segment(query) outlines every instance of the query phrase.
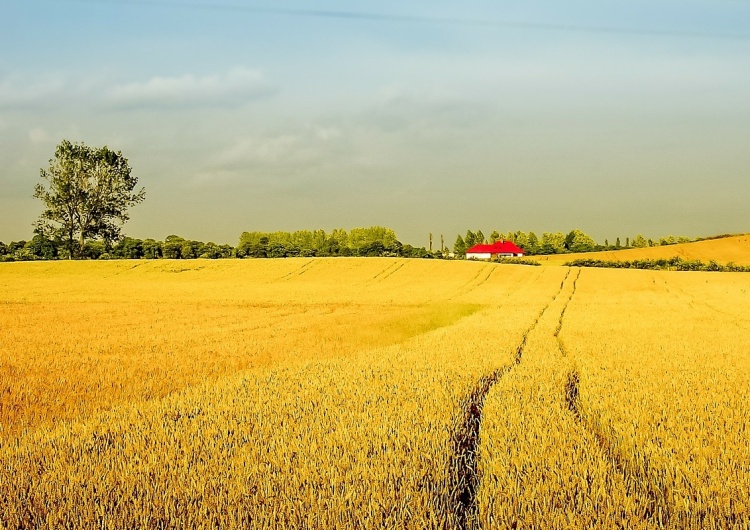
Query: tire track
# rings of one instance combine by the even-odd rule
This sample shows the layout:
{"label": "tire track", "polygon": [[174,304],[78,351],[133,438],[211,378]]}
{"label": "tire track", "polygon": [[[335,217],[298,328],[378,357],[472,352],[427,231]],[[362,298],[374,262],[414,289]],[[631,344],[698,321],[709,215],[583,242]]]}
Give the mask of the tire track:
{"label": "tire track", "polygon": [[[740,315],[720,309],[700,298],[696,298],[687,291],[678,285],[672,284],[673,290],[665,278],[660,278],[664,288],[669,295],[682,303],[686,303],[691,309],[695,309],[697,305],[705,308],[725,317],[729,317],[729,323],[738,328],[745,330],[750,330],[747,322],[742,320]],[[653,283],[656,284],[655,278]]]}
{"label": "tire track", "polygon": [[[597,444],[616,473],[620,474],[628,487],[637,498],[645,500],[645,508],[640,515],[647,522],[657,524],[659,528],[665,528],[669,526],[671,515],[668,502],[669,494],[668,486],[656,476],[649,476],[648,470],[653,468],[647,456],[639,452],[632,458],[620,450],[614,440],[616,434],[610,427],[608,434],[599,415],[594,412],[582,411],[580,399],[580,374],[575,366],[567,374],[564,390],[564,400],[568,410],[583,429],[592,434]],[[576,291],[577,282],[581,274],[580,268],[573,284],[573,289],[561,312],[554,334],[560,354],[564,357],[568,357],[568,351],[560,335],[565,313]],[[645,490],[634,489],[638,486],[644,486]]]}
{"label": "tire track", "polygon": [[[458,293],[453,296],[448,298],[449,301],[463,295],[467,292],[463,290],[465,289],[473,284],[492,264],[487,264],[479,270],[476,275],[459,287],[454,290]],[[474,289],[470,288],[468,292]]]}
{"label": "tire track", "polygon": [[557,342],[558,347],[563,357],[568,357],[568,352],[563,341],[559,335],[562,328],[564,316],[567,309],[576,291],[578,281],[582,273],[582,269],[578,269],[577,275],[573,282],[573,288],[560,314],[557,326],[554,331],[553,335]]}
{"label": "tire track", "polygon": [[476,495],[482,479],[478,471],[478,452],[483,408],[486,397],[494,384],[521,362],[528,337],[532,333],[547,310],[561,294],[572,269],[568,269],[567,273],[561,282],[559,289],[542,309],[523,334],[515,354],[514,362],[481,377],[461,404],[456,426],[451,436],[451,445],[452,451],[449,480],[448,513],[456,518],[457,528],[464,530],[480,528],[477,520],[478,510]]}
{"label": "tire track", "polygon": [[380,283],[401,269],[406,265],[405,261],[398,266],[391,270],[380,278],[380,279],[372,283]]}
{"label": "tire track", "polygon": [[367,281],[366,284],[373,283],[377,283],[383,280],[382,279],[381,276],[385,274],[387,276],[389,271],[394,268],[398,268],[398,261],[394,261],[380,271],[374,276]]}
{"label": "tire track", "polygon": [[[521,342],[516,350],[515,361],[516,364],[520,364],[522,360],[523,352],[527,342],[529,334],[534,330],[547,310],[562,292],[566,281],[570,275],[571,269],[568,269],[568,272],[561,282],[559,289],[553,297],[544,307],[539,313],[530,327],[523,334]],[[580,269],[579,274],[580,276]]]}
{"label": "tire track", "polygon": [[643,509],[636,512],[645,522],[657,525],[658,528],[668,528],[672,519],[672,509],[668,501],[670,497],[669,486],[656,474],[649,473],[653,466],[647,456],[640,451],[628,456],[620,449],[614,439],[616,434],[613,428],[606,429],[599,415],[594,412],[582,410],[580,400],[580,378],[577,369],[573,369],[568,375],[564,391],[567,408],[582,428],[592,434],[598,445],[615,472],[621,475],[628,489],[638,500],[645,501]]}
{"label": "tire track", "polygon": [[311,259],[305,263],[300,267],[291,271],[290,272],[275,279],[272,281],[275,282],[282,281],[290,279],[293,275],[300,275],[307,271],[314,264],[314,260]]}

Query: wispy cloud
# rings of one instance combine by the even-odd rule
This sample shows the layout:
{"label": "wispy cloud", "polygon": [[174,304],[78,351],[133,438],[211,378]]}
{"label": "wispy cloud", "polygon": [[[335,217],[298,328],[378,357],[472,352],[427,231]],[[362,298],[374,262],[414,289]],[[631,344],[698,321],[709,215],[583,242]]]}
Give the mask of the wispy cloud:
{"label": "wispy cloud", "polygon": [[155,76],[141,82],[115,82],[101,74],[81,77],[74,80],[64,74],[51,74],[40,76],[18,76],[0,77],[0,109],[29,110],[67,107],[71,105],[99,105],[105,108],[122,109],[145,108],[149,109],[198,107],[236,107],[252,101],[273,95],[279,90],[267,80],[260,71],[243,67],[238,67],[228,71],[201,76],[188,73],[176,76]]}
{"label": "wispy cloud", "polygon": [[62,76],[49,76],[32,80],[22,76],[11,76],[0,80],[0,109],[16,109],[33,108],[54,106],[64,95],[69,88]]}
{"label": "wispy cloud", "polygon": [[201,76],[189,74],[173,77],[157,76],[146,81],[122,84],[110,88],[106,93],[105,99],[107,103],[117,107],[135,108],[140,107],[154,108],[189,107],[215,107],[238,106],[250,101],[269,96],[277,92],[277,88],[271,85],[259,71],[245,68],[235,68],[224,74]]}

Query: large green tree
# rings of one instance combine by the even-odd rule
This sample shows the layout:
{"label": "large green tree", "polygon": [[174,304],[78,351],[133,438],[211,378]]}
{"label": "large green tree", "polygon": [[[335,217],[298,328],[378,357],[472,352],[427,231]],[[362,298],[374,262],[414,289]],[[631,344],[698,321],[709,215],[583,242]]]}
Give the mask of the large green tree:
{"label": "large green tree", "polygon": [[593,251],[596,247],[596,241],[588,235],[577,229],[575,229],[568,233],[565,239],[565,248],[571,252],[588,252]]}
{"label": "large green tree", "polygon": [[42,183],[36,184],[34,197],[43,201],[45,208],[35,226],[35,232],[63,243],[70,257],[83,257],[87,240],[101,240],[107,247],[120,238],[122,225],[129,219],[128,208],[145,200],[145,189],[135,190],[138,180],[131,173],[131,168],[122,153],[113,151],[105,147],[97,148],[63,140],[56,149],[54,158],[49,161],[49,168],[41,170]]}

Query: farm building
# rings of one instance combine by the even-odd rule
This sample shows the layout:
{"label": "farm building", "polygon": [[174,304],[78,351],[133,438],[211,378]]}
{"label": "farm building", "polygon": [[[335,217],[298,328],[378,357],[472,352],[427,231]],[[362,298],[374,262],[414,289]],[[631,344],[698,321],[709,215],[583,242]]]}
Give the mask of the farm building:
{"label": "farm building", "polygon": [[499,257],[523,257],[524,251],[510,241],[501,240],[491,244],[479,244],[469,248],[466,252],[466,259],[493,259]]}

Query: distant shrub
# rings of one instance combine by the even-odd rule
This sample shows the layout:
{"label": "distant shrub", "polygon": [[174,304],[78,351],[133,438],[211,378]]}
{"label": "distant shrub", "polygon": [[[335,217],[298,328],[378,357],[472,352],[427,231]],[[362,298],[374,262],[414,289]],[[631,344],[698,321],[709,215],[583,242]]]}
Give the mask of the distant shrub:
{"label": "distant shrub", "polygon": [[687,260],[676,256],[668,259],[647,259],[628,261],[611,261],[592,259],[579,259],[564,263],[568,266],[604,268],[640,269],[647,270],[697,271],[718,272],[750,272],[750,266],[737,265],[731,262],[725,265],[720,264],[713,260],[706,263],[699,260]]}
{"label": "distant shrub", "polygon": [[525,265],[534,266],[539,266],[542,264],[538,261],[529,259],[517,258],[502,257],[495,260],[496,263],[509,264]]}

